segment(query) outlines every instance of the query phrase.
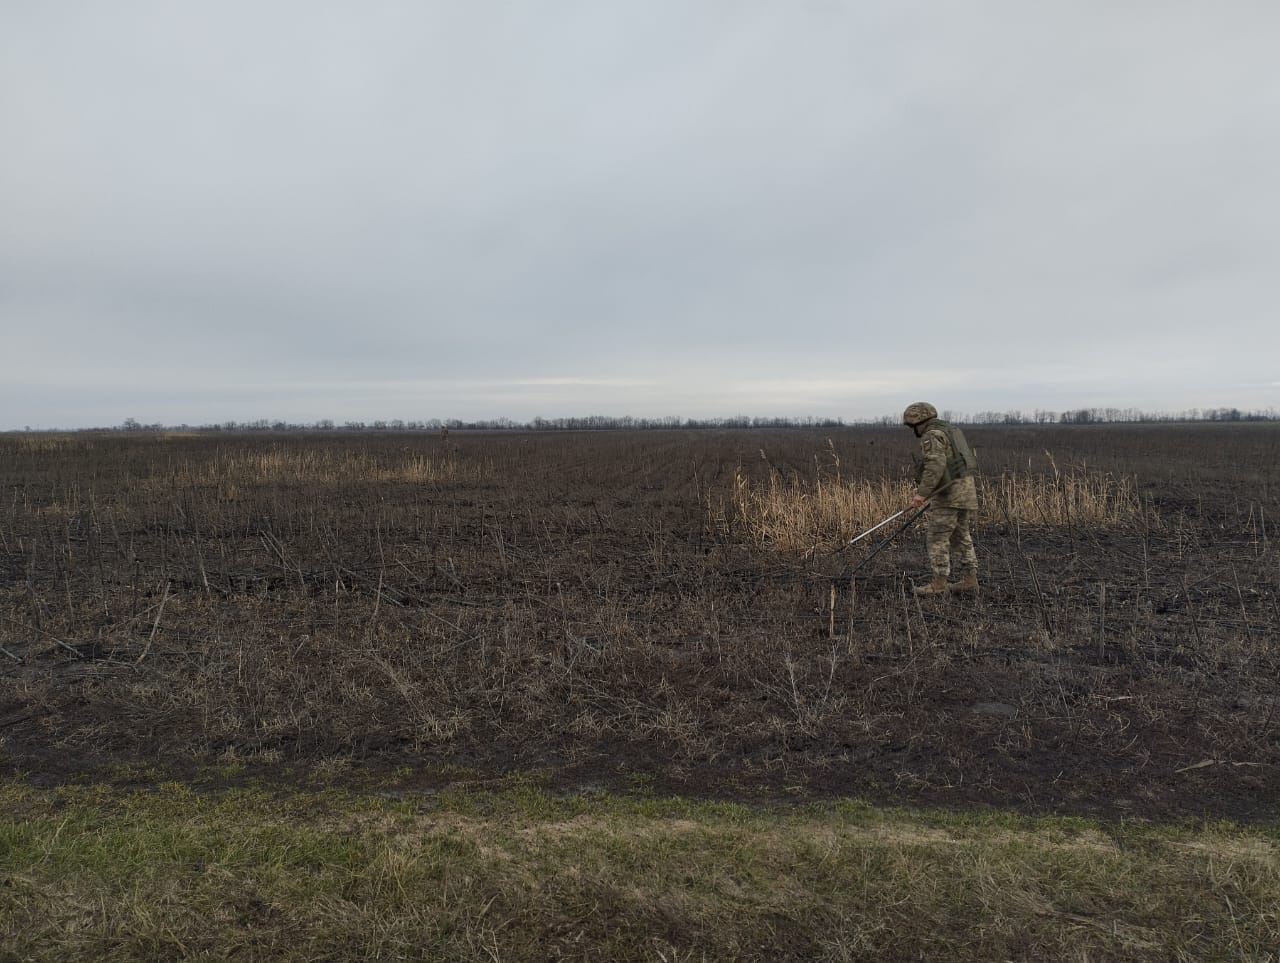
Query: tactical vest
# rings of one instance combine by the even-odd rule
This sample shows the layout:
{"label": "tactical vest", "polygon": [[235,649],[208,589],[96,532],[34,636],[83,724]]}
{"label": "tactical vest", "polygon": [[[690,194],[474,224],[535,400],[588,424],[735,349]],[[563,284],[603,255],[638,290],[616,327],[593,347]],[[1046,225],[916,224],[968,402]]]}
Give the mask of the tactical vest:
{"label": "tactical vest", "polygon": [[[927,431],[936,427],[944,432],[948,440],[951,451],[939,488],[944,487],[961,478],[969,477],[977,473],[977,455],[970,446],[959,428],[936,418],[930,421]],[[923,476],[924,462],[918,459],[915,468],[915,480],[918,485]]]}
{"label": "tactical vest", "polygon": [[959,428],[936,418],[929,427],[937,426],[941,428],[947,436],[952,452],[947,465],[947,480],[969,477],[976,473],[978,463],[976,454],[969,445],[963,433]]}

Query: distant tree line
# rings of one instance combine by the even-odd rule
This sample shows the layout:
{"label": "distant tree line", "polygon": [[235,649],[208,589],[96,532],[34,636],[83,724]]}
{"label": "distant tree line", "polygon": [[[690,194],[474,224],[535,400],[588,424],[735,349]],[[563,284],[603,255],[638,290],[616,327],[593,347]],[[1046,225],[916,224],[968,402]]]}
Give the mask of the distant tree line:
{"label": "distant tree line", "polygon": [[[984,411],[971,414],[944,410],[940,417],[953,423],[974,425],[1123,424],[1205,422],[1268,422],[1280,420],[1280,413],[1274,408],[1246,411],[1236,408],[1195,408],[1177,412],[1147,412],[1136,408],[1076,408],[1059,412],[1037,409],[1029,413],[1020,410],[1000,411]],[[901,416],[887,415],[875,420],[877,424],[898,424]]]}
{"label": "distant tree line", "polygon": [[[120,430],[134,432],[176,430],[211,432],[378,431],[502,430],[552,431],[804,428],[830,429],[863,425],[899,425],[901,415],[893,414],[865,420],[815,417],[755,417],[743,415],[719,418],[683,418],[672,416],[658,418],[594,415],[551,418],[536,417],[528,422],[517,422],[507,417],[469,421],[458,419],[347,421],[339,423],[326,418],[308,424],[266,419],[245,422],[229,421],[203,425],[144,423],[129,417],[119,426],[89,430]],[[944,419],[957,424],[982,425],[1071,425],[1205,422],[1267,422],[1280,420],[1280,411],[1274,408],[1247,411],[1236,408],[1195,408],[1178,412],[1150,412],[1132,408],[1078,408],[1059,412],[1038,409],[1028,412],[1017,410],[968,413],[947,410],[940,413]]]}
{"label": "distant tree line", "polygon": [[263,419],[245,422],[230,421],[198,425],[143,424],[130,417],[114,428],[93,430],[153,431],[174,430],[217,432],[362,431],[427,431],[438,432],[442,429],[475,431],[492,430],[547,431],[797,428],[839,428],[848,425],[843,419],[807,417],[799,418],[735,416],[720,418],[685,419],[680,417],[644,418],[625,416],[589,415],[553,418],[536,417],[527,423],[504,418],[467,421],[456,419],[346,421],[338,423],[329,418],[310,423],[302,423]]}

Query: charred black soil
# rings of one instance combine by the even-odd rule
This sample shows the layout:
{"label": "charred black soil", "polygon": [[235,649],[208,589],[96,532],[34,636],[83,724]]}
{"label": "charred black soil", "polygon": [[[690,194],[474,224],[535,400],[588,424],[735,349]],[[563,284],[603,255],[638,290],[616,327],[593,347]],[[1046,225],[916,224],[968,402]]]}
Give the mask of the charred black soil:
{"label": "charred black soil", "polygon": [[[1280,556],[1276,550],[1280,432],[1273,426],[970,428],[987,484],[1016,473],[1052,479],[1068,469],[1133,481],[1143,511],[1116,524],[1023,520],[985,504],[975,534],[983,573],[978,597],[915,598],[923,535],[914,527],[849,578],[875,539],[843,551],[836,536],[797,552],[751,536],[731,497],[734,484],[797,486],[903,478],[912,438],[899,430],[452,434],[448,443],[413,433],[0,435],[0,758],[5,769],[42,782],[245,775],[383,785],[401,792],[532,777],[563,791],[602,788],[746,799],[857,796],[880,802],[1173,818],[1275,819],[1280,798]],[[848,518],[848,536],[880,519]]]}

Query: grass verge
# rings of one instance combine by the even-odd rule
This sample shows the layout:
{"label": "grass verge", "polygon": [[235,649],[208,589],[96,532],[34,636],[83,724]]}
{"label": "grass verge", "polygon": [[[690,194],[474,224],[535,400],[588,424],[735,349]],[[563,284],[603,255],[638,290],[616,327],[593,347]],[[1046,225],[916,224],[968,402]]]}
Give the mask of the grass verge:
{"label": "grass verge", "polygon": [[172,783],[144,792],[95,787],[39,790],[9,779],[0,792],[0,960],[546,960],[993,960],[1276,960],[1280,939],[1280,830],[1222,824],[1197,827],[877,810],[857,803],[770,807],[594,795],[563,799],[529,789],[482,795],[437,795],[406,798],[256,789],[209,793]]}

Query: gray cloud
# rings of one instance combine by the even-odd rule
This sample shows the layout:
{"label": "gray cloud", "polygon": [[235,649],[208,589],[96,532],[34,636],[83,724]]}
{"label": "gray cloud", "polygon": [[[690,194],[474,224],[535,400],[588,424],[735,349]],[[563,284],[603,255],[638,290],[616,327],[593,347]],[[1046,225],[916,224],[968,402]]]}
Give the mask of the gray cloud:
{"label": "gray cloud", "polygon": [[259,418],[529,417],[579,413],[876,415],[922,395],[948,408],[1275,405],[1280,200],[1271,184],[1280,163],[1280,81],[1270,45],[1280,13],[1262,3],[794,3],[371,3],[0,3],[0,319],[10,374],[0,392],[0,427]]}

